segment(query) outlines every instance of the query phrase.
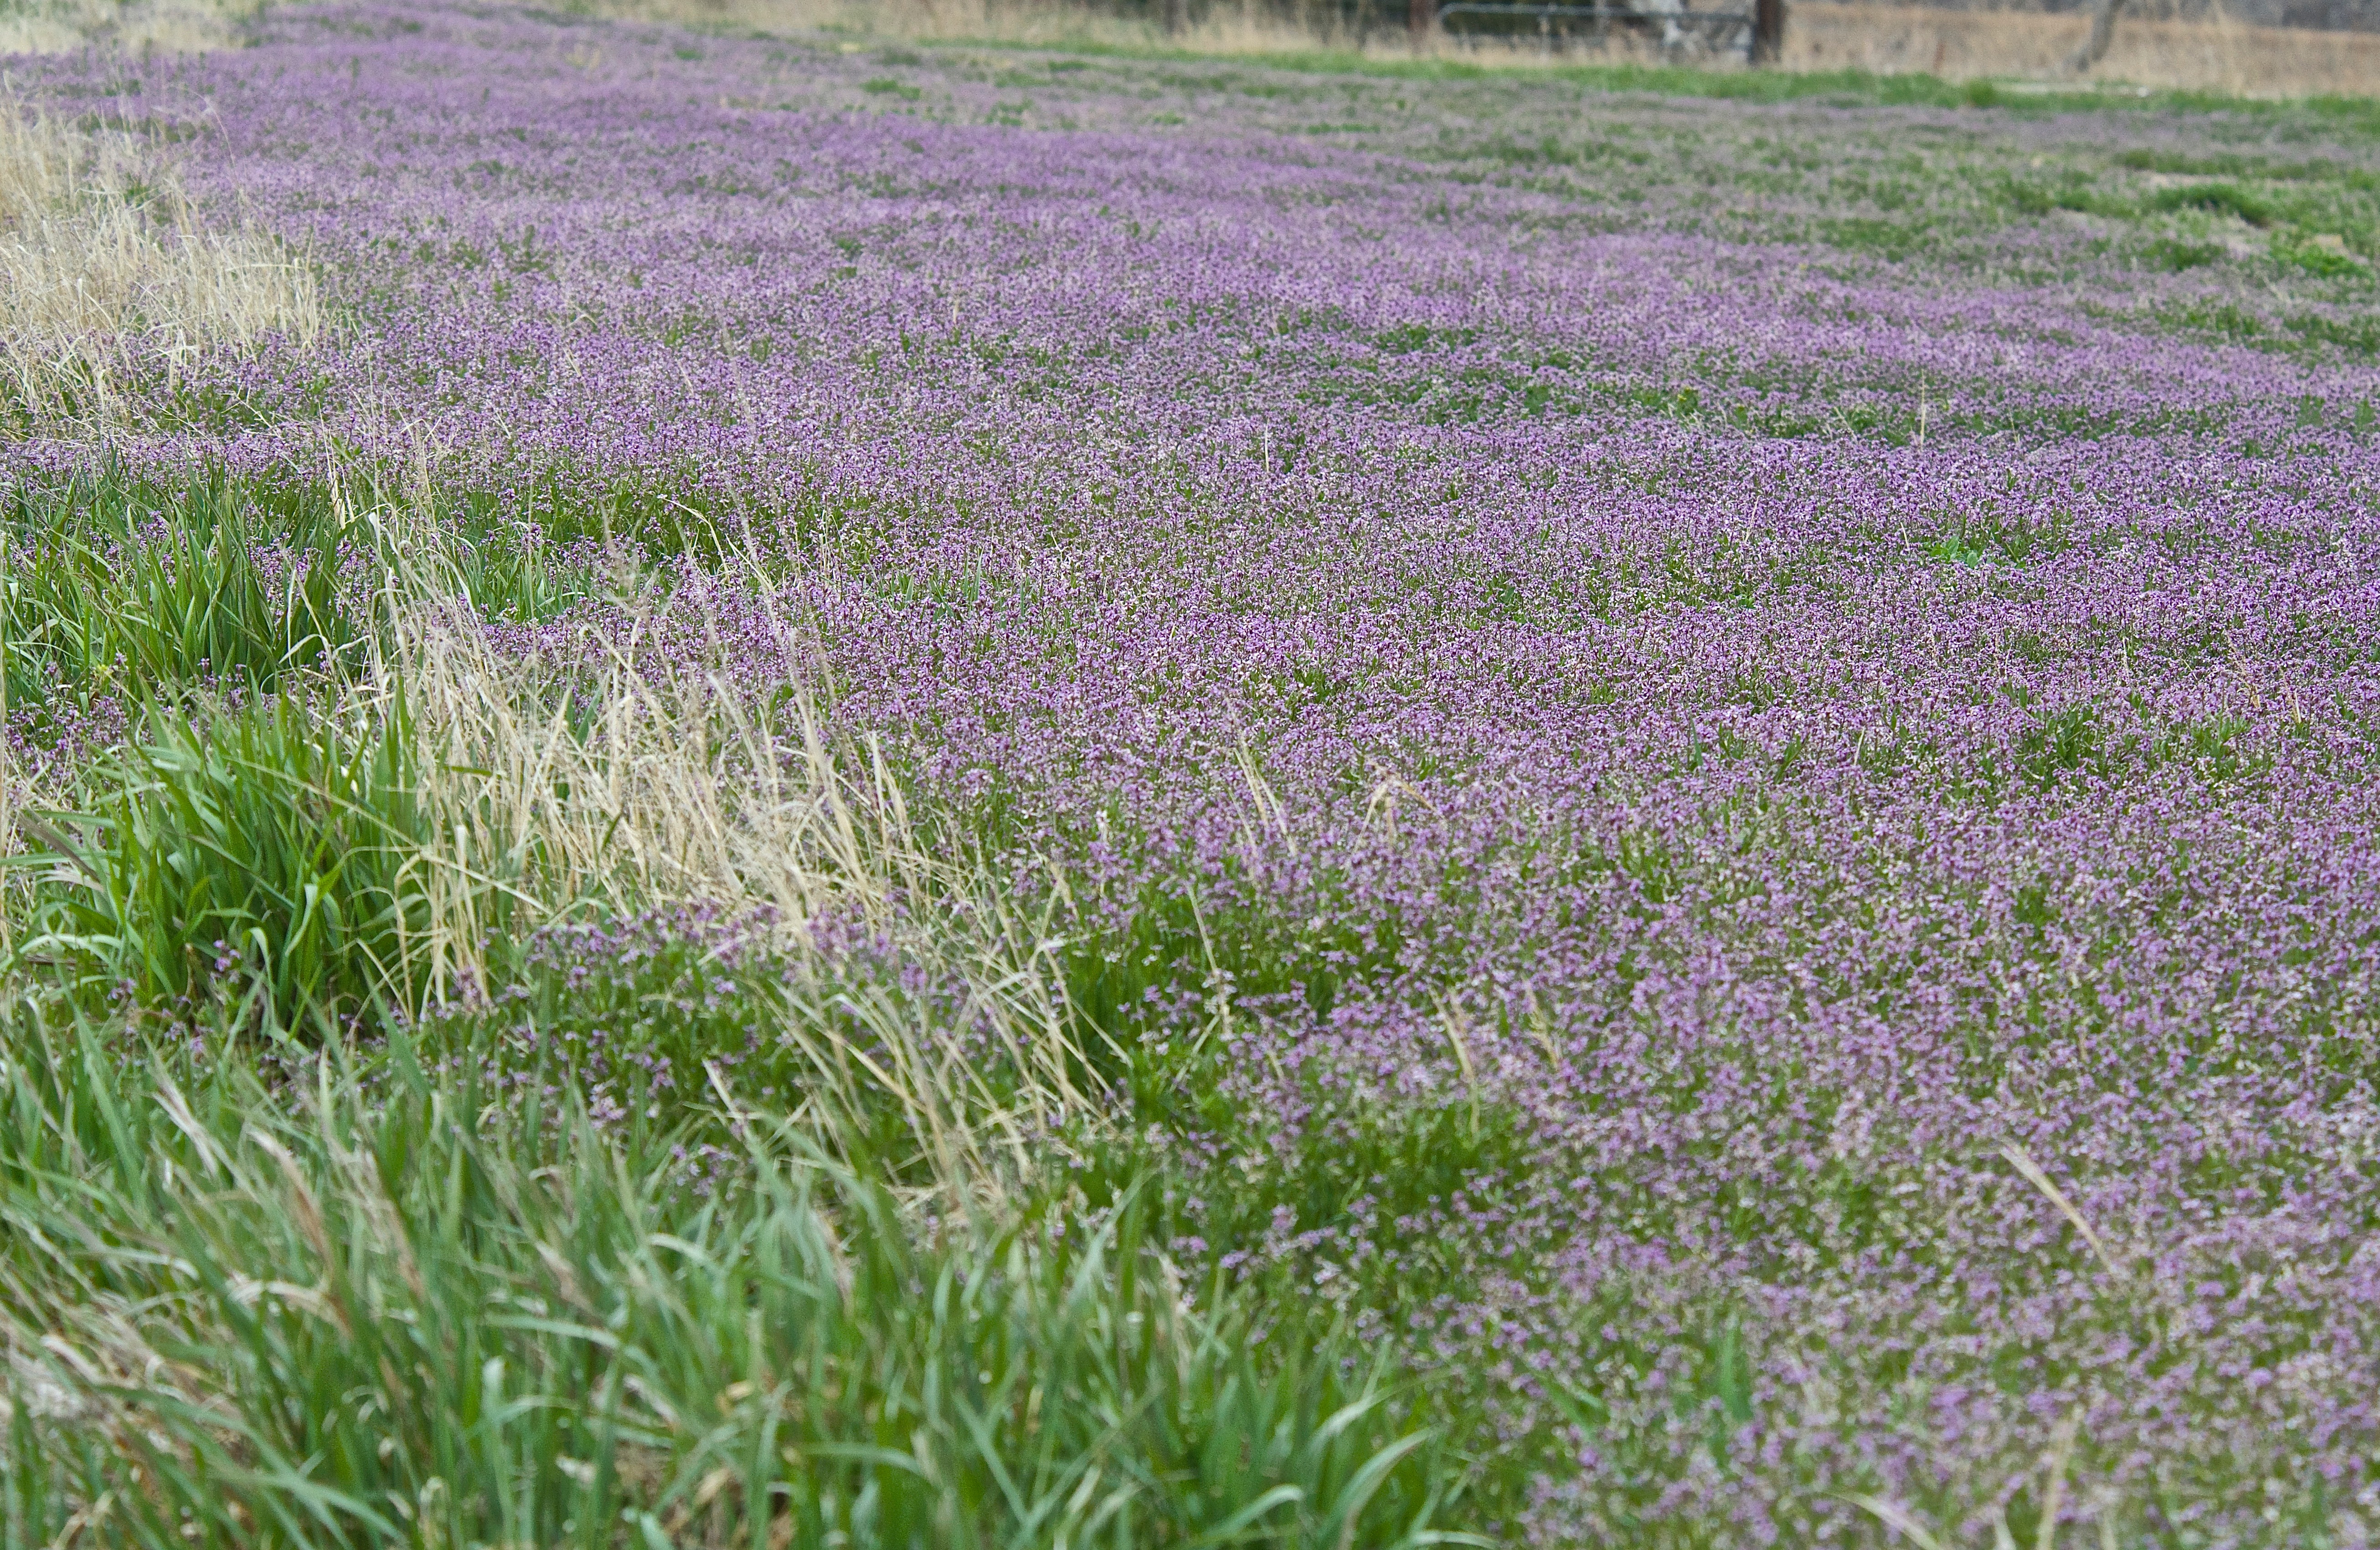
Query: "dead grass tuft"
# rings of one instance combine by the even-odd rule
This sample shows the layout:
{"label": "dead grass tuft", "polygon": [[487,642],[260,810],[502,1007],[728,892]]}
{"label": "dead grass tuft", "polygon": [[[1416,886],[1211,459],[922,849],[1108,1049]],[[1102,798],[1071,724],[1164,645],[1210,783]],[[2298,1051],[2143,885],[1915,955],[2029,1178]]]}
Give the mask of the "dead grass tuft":
{"label": "dead grass tuft", "polygon": [[121,418],[130,383],[162,370],[169,377],[198,353],[225,345],[249,348],[273,336],[310,346],[322,330],[322,307],[312,274],[276,244],[251,232],[203,232],[173,176],[149,147],[128,136],[82,135],[0,98],[0,412],[20,420],[110,424]]}
{"label": "dead grass tuft", "polygon": [[258,7],[246,0],[0,0],[0,54],[42,54],[73,52],[97,43],[131,49],[183,53],[205,52],[234,44],[237,27]]}
{"label": "dead grass tuft", "polygon": [[[1011,890],[942,824],[912,814],[899,782],[872,742],[830,736],[822,699],[798,684],[776,709],[754,708],[711,662],[639,663],[620,647],[650,632],[586,625],[545,652],[513,658],[493,652],[449,575],[426,501],[396,500],[370,515],[389,556],[390,653],[355,691],[404,696],[422,745],[431,938],[408,945],[435,1000],[488,976],[481,951],[503,914],[516,929],[595,909],[610,915],[686,902],[716,905],[735,917],[764,912],[784,925],[778,945],[798,970],[820,968],[806,925],[825,915],[863,919],[942,983],[965,987],[966,1042],[915,1026],[915,1011],[797,975],[786,988],[782,1024],[817,1073],[810,1090],[825,1119],[858,1113],[873,1096],[895,1102],[946,1194],[981,1201],[1036,1170],[1035,1140],[1087,1103],[1076,1082],[1084,1066],[1047,922],[1018,912]],[[1020,1091],[995,1097],[980,1060],[990,1046],[1024,1079]],[[799,619],[777,619],[786,661],[809,660]],[[832,1036],[828,1002],[874,1035],[863,1045]]]}
{"label": "dead grass tuft", "polygon": [[[875,1098],[894,1101],[947,1195],[984,1200],[1036,1169],[1031,1146],[1063,1113],[1085,1110],[1075,1075],[1082,1067],[1045,924],[1016,915],[986,869],[937,844],[908,812],[900,789],[871,745],[828,741],[818,705],[803,695],[774,717],[757,714],[715,674],[696,669],[653,676],[623,657],[613,636],[573,641],[577,666],[557,678],[554,661],[500,661],[466,618],[428,608],[400,617],[398,684],[429,742],[425,804],[436,817],[423,859],[435,939],[416,944],[434,984],[450,988],[485,975],[478,958],[497,907],[511,904],[516,924],[565,916],[589,903],[611,914],[676,902],[712,903],[738,915],[763,909],[787,925],[779,945],[801,972],[820,968],[803,925],[828,914],[865,917],[942,982],[965,987],[964,1023],[1002,1051],[1025,1081],[1020,1093],[996,1098],[974,1047],[914,1025],[915,1012],[893,1000],[870,1000],[803,972],[787,984],[781,1024],[812,1066],[811,1100],[829,1121],[858,1115]],[[830,1005],[871,1034],[865,1042],[836,1037]]]}

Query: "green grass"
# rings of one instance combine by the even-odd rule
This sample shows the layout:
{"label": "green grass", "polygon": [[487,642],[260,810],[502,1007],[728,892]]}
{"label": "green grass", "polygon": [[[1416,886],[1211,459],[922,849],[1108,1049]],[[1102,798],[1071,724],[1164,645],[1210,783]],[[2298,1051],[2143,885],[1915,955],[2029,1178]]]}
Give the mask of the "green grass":
{"label": "green grass", "polygon": [[375,1011],[413,1006],[431,922],[418,752],[401,698],[389,715],[334,716],[285,696],[243,710],[151,711],[145,735],[115,760],[105,796],[91,815],[53,815],[34,834],[55,848],[33,858],[59,869],[32,914],[31,954],[64,954],[101,983],[123,987],[148,1004],[185,1006],[201,995],[233,999],[232,1024],[270,1034],[335,1037],[343,1025]]}
{"label": "green grass", "polygon": [[882,1187],[815,1161],[753,1118],[731,1184],[704,1193],[667,1145],[628,1146],[566,1106],[425,1074],[401,1036],[370,1071],[322,1068],[300,1078],[301,1104],[259,1085],[238,1062],[139,1056],[113,1035],[18,1011],[0,1075],[0,1317],[18,1344],[0,1536],[35,1544],[76,1530],[120,1545],[472,1544],[609,1545],[1142,1544],[1418,1545],[1473,1541],[1433,1528],[1457,1507],[1457,1473],[1439,1439],[1411,1426],[1389,1369],[1329,1329],[1260,1331],[1246,1302],[1209,1288],[1195,1312],[1148,1240],[1140,1204],[1024,1226],[953,1223],[925,1242]]}
{"label": "green grass", "polygon": [[[369,482],[276,484],[209,476],[170,488],[104,473],[42,492],[18,492],[1,514],[0,707],[29,746],[59,761],[16,824],[25,853],[5,858],[14,920],[0,947],[69,964],[89,988],[111,985],[153,1011],[229,995],[242,1027],[315,1037],[379,1008],[411,1009],[446,947],[433,927],[423,788],[430,769],[388,665],[396,615],[434,594],[499,619],[550,618],[598,590],[594,567],[466,501],[425,514],[385,500]],[[508,897],[492,878],[473,873],[459,883],[487,910],[480,929],[502,921]]]}
{"label": "green grass", "polygon": [[[1441,1008],[1460,1082],[1390,1098],[1325,1071],[1247,1072],[1232,1008],[1267,1000],[1318,1016],[1428,962],[1392,909],[1350,923],[1347,879],[1319,874],[1294,905],[1235,872],[1025,921],[983,862],[1030,832],[1005,793],[818,862],[786,913],[829,913],[880,945],[832,957],[765,916],[669,914],[686,884],[584,814],[598,783],[632,784],[654,749],[604,743],[590,684],[568,667],[493,708],[552,722],[514,767],[420,720],[402,662],[425,605],[523,623],[664,588],[669,565],[868,565],[887,512],[820,482],[768,515],[784,547],[758,554],[742,513],[556,468],[520,493],[534,529],[468,489],[395,500],[373,479],[141,483],[111,473],[11,501],[0,515],[0,702],[61,758],[33,811],[1,809],[0,1066],[0,1335],[11,1355],[0,1471],[0,1545],[1419,1545],[1510,1531],[1586,1445],[1626,1465],[1633,1522],[1655,1520],[1680,1434],[1716,1462],[1753,1411],[1754,1350],[1726,1291],[1665,1311],[1666,1346],[1615,1280],[1562,1315],[1618,1328],[1592,1383],[1548,1375],[1542,1403],[1516,1409],[1505,1380],[1411,1351],[1439,1302],[1545,1296],[1561,1245],[1516,1236],[1490,1261],[1442,1229],[1452,1202],[1520,1218],[1543,1192],[1633,1189],[1625,1168],[1580,1172],[1517,1103],[1470,1071],[1459,1011]],[[1888,149],[1822,188],[1791,145],[1756,165],[1700,141],[1674,163],[1570,128],[1536,137],[1451,132],[1428,156],[1585,203],[1707,172],[1811,197],[1787,239],[1824,241],[1846,262],[1934,262],[2004,224],[2062,221],[2196,286],[2146,321],[2168,332],[2325,359],[2380,359],[2368,298],[2380,180],[2353,163],[2069,147],[2054,163]],[[1190,66],[1167,82],[1292,101],[1319,74],[1528,90],[1551,105],[1609,93],[1942,108],[1959,127],[1998,115],[2225,113],[2244,128],[2380,134],[2374,105],[1956,86],[1929,78],[1522,66],[1310,52],[1230,59],[1082,43],[1052,79],[1101,54]],[[1611,411],[1796,435],[1830,428],[1912,442],[1924,400],[1889,382],[1755,409],[1763,384],[1721,358],[1694,363],[1694,382],[1619,381],[1566,354],[1434,373],[1477,339],[1461,328],[1375,330],[1321,308],[1280,331],[1349,350],[1329,397],[1413,404],[1430,420]],[[1911,733],[1861,751],[1878,776],[1944,781],[1980,808],[2180,766],[2207,781],[2253,776],[2275,757],[2227,714],[2162,723],[2087,703],[2036,707],[1972,769]],[[1712,845],[1784,844],[1783,818],[1717,812],[1678,830],[1531,837],[1501,886],[1525,890],[1555,866],[1612,883],[1614,927],[1731,902],[1710,886]],[[1490,617],[1627,620],[1678,603],[1755,601],[1796,577],[1721,554],[1670,553],[1577,575],[1554,599],[1487,591]],[[1790,1229],[1844,1256],[1909,1248],[1891,1179],[1833,1163],[1788,1189],[1723,1203],[1746,1243]],[[2060,512],[1985,507],[1925,551],[1955,579],[2009,587],[2073,541]],[[871,754],[783,802],[885,827],[920,787]],[[1791,1080],[1718,1046],[1679,1062],[1672,1097]],[[963,608],[1013,580],[976,571],[880,580],[897,596]],[[1718,726],[1684,754],[1687,769],[1794,760]],[[2301,405],[2299,425],[2374,425],[2362,402]],[[1660,964],[1651,949],[1616,961],[1613,1005]],[[1318,705],[1348,685],[1284,672],[1278,694]],[[1973,1050],[1951,1077],[1985,1094],[2007,1072]],[[2256,291],[2277,275],[2324,304],[2273,310]],[[1724,684],[1729,704],[1765,705],[1778,690],[1755,672]],[[2016,918],[2038,929],[2062,906],[2028,882]],[[1454,877],[1432,896],[1451,921],[1481,883]],[[922,95],[889,75],[858,87],[890,107]],[[1645,1231],[1676,1226],[1675,1203],[1635,1201]],[[2053,950],[2016,943],[2008,963],[2047,972]],[[2011,635],[2010,651],[2041,661],[2063,646]],[[1146,1017],[1152,998],[1205,1020]]]}
{"label": "green grass", "polygon": [[[0,553],[7,571],[0,591],[0,667],[9,707],[88,709],[95,697],[172,703],[198,687],[252,695],[275,693],[286,683],[356,672],[384,633],[377,614],[388,577],[426,568],[486,615],[517,621],[551,617],[601,588],[585,556],[561,553],[544,536],[495,519],[487,503],[466,498],[426,514],[406,512],[366,480],[340,489],[318,479],[278,484],[208,475],[174,486],[105,471],[47,490],[14,492],[0,508]],[[631,496],[617,520],[632,535],[645,528]],[[591,539],[613,518],[603,512],[592,527],[564,538]]]}
{"label": "green grass", "polygon": [[203,682],[269,693],[290,672],[351,658],[369,629],[339,575],[350,550],[370,538],[322,501],[297,500],[276,509],[250,490],[207,481],[170,493],[104,478],[80,482],[45,498],[17,495],[0,515],[9,575],[0,593],[0,660],[10,706],[32,708],[60,696],[86,703],[94,693],[164,698]]}
{"label": "green grass", "polygon": [[[1195,64],[1263,71],[1429,82],[1551,82],[1596,93],[1630,93],[1773,103],[1808,101],[1840,106],[1919,106],[1995,110],[2040,118],[2084,111],[2150,115],[2226,113],[2255,120],[2309,117],[2331,131],[2380,138],[2380,99],[2326,94],[2280,101],[2200,91],[2151,90],[2111,84],[2060,89],[1985,80],[1953,82],[1922,72],[1885,74],[1858,69],[1808,71],[1753,70],[1633,63],[1554,65],[1530,60],[1463,59],[1321,47],[1214,55],[1153,40],[1145,45],[1079,36],[1025,43],[996,38],[965,38],[917,45],[923,49],[969,49]],[[1262,81],[1259,91],[1282,90]]]}
{"label": "green grass", "polygon": [[[583,541],[623,540],[601,561],[504,526],[471,496],[392,503],[367,479],[280,486],[215,478],[168,490],[106,476],[15,502],[0,624],[7,702],[34,731],[110,702],[128,708],[117,745],[57,747],[47,805],[0,810],[0,1340],[13,1352],[0,1457],[0,1544],[168,1545],[1313,1545],[1318,1550],[1470,1543],[1483,1466],[1420,1407],[1395,1346],[1349,1335],[1330,1305],[1248,1290],[1171,1253],[1160,1155],[1107,1148],[1096,1174],[999,1160],[1000,1128],[1099,1069],[1015,1030],[1000,925],[943,943],[928,857],[873,859],[848,836],[820,878],[864,918],[868,867],[894,867],[917,924],[856,954],[807,952],[755,915],[626,915],[637,888],[609,829],[568,868],[549,854],[581,787],[626,757],[569,698],[589,684],[524,682],[508,711],[553,723],[520,787],[503,787],[449,705],[432,733],[403,668],[442,608],[537,620],[654,577],[606,572],[688,534],[643,531],[634,498],[578,513]],[[1005,1055],[935,1063],[990,1033]],[[470,715],[504,685],[464,683]]]}

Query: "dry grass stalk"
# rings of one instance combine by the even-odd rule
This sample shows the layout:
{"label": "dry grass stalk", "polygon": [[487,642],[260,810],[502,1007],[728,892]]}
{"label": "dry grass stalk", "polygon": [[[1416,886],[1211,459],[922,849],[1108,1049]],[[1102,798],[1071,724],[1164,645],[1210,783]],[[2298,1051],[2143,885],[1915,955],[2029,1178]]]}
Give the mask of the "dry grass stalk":
{"label": "dry grass stalk", "polygon": [[2105,1242],[2074,1204],[2021,1144],[2008,1142],[2000,1149],[2000,1154],[2020,1174],[2049,1201],[2083,1238],[2103,1267],[2111,1276],[2119,1274],[2115,1262]]}
{"label": "dry grass stalk", "polygon": [[[431,898],[432,938],[410,945],[435,999],[486,978],[480,945],[506,913],[516,929],[594,906],[610,913],[696,902],[739,915],[765,910],[786,925],[778,944],[795,966],[783,1029],[823,1077],[833,1101],[856,1111],[863,1090],[892,1096],[932,1152],[933,1173],[948,1189],[981,1197],[1034,1165],[1028,1149],[1061,1116],[1085,1111],[1071,1012],[1044,923],[1020,915],[988,869],[917,821],[874,744],[829,738],[819,697],[798,684],[780,714],[760,715],[710,667],[654,668],[621,647],[644,632],[589,626],[549,657],[501,658],[455,596],[424,517],[409,503],[375,515],[395,564],[390,599],[394,649],[364,692],[405,695],[421,746],[431,842],[421,862]],[[1021,1095],[995,1096],[977,1060],[941,1030],[919,1028],[907,1003],[829,987],[805,924],[828,914],[863,918],[940,977],[965,987],[963,1018],[997,1044],[1025,1081]],[[808,659],[795,621],[779,619],[784,660]],[[851,1023],[868,1031],[857,1043],[825,1031]]]}
{"label": "dry grass stalk", "polygon": [[322,309],[312,275],[276,244],[254,234],[201,232],[174,180],[142,144],[128,137],[81,135],[0,98],[0,384],[16,414],[39,421],[117,422],[132,379],[162,369],[169,376],[198,353],[215,346],[252,347],[272,337],[309,347],[322,333]]}

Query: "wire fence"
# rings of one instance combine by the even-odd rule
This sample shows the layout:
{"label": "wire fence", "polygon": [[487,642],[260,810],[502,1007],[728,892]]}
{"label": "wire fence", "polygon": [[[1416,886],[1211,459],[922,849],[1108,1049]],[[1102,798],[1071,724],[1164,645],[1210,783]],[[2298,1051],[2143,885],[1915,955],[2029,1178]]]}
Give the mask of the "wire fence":
{"label": "wire fence", "polygon": [[1755,7],[1700,10],[1674,6],[1617,5],[1502,4],[1495,0],[1457,0],[1436,7],[1436,23],[1450,37],[1468,42],[1536,42],[1552,51],[1580,44],[1594,47],[1621,37],[1655,41],[1667,50],[1755,54],[1759,19]]}

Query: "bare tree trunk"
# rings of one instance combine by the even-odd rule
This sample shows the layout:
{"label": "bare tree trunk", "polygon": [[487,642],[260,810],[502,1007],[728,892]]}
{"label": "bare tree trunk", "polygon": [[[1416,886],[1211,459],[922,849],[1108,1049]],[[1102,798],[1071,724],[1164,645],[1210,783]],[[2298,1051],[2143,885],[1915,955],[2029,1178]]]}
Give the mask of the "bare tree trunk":
{"label": "bare tree trunk", "polygon": [[1164,31],[1169,37],[1181,35],[1186,26],[1186,0],[1161,0],[1161,11]]}
{"label": "bare tree trunk", "polygon": [[2084,73],[2105,57],[2110,47],[2117,14],[2121,8],[2124,0],[2090,0],[2091,28],[2086,42],[2069,62],[2069,71],[2078,74]]}
{"label": "bare tree trunk", "polygon": [[1409,0],[1408,21],[1411,33],[1416,44],[1425,40],[1434,25],[1436,9],[1434,0]]}

